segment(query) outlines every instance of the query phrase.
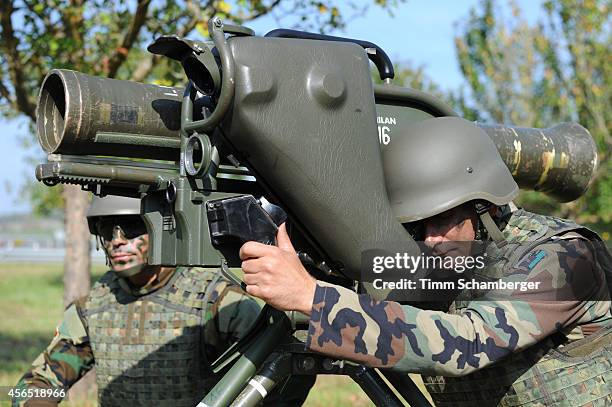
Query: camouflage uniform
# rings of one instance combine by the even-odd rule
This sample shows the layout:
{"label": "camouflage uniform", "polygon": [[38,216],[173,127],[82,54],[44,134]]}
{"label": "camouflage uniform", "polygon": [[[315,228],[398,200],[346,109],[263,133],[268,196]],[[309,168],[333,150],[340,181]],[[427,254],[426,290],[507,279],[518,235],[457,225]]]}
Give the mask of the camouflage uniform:
{"label": "camouflage uniform", "polygon": [[[162,270],[155,284],[133,289],[112,271],[107,272],[93,287],[88,297],[69,306],[51,344],[35,361],[30,369],[20,380],[18,387],[54,388],[69,388],[95,365],[96,371],[99,405],[114,405],[192,406],[198,403],[218,379],[210,369],[209,363],[246,332],[259,313],[260,305],[244,295],[240,289],[219,278],[216,269],[180,268]],[[302,391],[283,401],[289,404],[302,404],[313,382],[304,385]],[[55,405],[58,401],[22,400],[14,405],[36,406]]]}
{"label": "camouflage uniform", "polygon": [[[488,299],[485,293],[479,300],[456,301],[448,312],[424,310],[390,301],[376,301],[367,295],[359,295],[347,289],[319,281],[315,294],[307,344],[309,349],[371,366],[431,375],[424,380],[437,406],[501,405],[506,406],[531,405],[605,406],[612,405],[612,321],[609,289],[605,273],[612,273],[609,252],[595,254],[591,242],[600,240],[595,234],[568,221],[532,214],[521,210],[514,213],[503,230],[506,245],[493,254],[495,259],[486,269],[486,277],[500,277],[505,280],[541,282],[539,291],[515,292],[506,298]],[[568,300],[558,301],[560,293]]]}

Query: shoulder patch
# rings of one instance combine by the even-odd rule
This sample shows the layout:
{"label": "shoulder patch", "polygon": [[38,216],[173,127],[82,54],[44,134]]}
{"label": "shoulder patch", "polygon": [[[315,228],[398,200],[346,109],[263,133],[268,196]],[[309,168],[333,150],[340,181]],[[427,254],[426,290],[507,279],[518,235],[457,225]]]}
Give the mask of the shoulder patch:
{"label": "shoulder patch", "polygon": [[517,268],[529,271],[533,270],[548,254],[545,250],[539,249],[535,249],[529,253],[519,260],[516,266]]}

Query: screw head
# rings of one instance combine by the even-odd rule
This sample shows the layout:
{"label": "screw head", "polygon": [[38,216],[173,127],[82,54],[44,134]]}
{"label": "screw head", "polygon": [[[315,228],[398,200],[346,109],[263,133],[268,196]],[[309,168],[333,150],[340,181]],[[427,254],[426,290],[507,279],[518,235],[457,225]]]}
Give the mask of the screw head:
{"label": "screw head", "polygon": [[313,358],[309,356],[306,357],[300,361],[300,368],[304,371],[308,371],[312,370],[315,366],[315,362],[314,358]]}
{"label": "screw head", "polygon": [[218,17],[214,17],[213,19],[213,23],[215,27],[220,28],[221,28],[223,24],[222,20]]}
{"label": "screw head", "polygon": [[472,167],[468,167],[467,166],[466,171],[471,174],[472,172],[473,174],[473,169]]}
{"label": "screw head", "polygon": [[334,368],[333,361],[330,359],[327,358],[323,360],[322,365],[323,369],[327,371],[331,371]]}

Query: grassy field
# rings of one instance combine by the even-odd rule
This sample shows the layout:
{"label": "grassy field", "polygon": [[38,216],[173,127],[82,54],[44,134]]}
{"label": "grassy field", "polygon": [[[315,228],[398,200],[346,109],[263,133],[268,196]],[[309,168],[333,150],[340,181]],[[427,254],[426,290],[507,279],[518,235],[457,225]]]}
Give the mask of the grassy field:
{"label": "grassy field", "polygon": [[[0,386],[14,385],[33,360],[49,343],[63,312],[62,299],[62,264],[0,264]],[[346,377],[334,376],[319,376],[315,385],[305,405],[312,407],[322,406],[368,406],[372,404],[359,386]],[[69,402],[61,405],[79,407],[96,406],[93,394],[88,397],[78,400],[74,398]],[[103,266],[95,266],[94,271],[94,280],[104,272]]]}

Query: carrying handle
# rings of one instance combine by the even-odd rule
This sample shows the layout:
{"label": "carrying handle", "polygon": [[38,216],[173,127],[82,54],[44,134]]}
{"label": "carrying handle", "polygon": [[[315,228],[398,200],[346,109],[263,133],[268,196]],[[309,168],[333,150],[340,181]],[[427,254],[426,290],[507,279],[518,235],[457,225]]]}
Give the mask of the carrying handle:
{"label": "carrying handle", "polygon": [[376,65],[381,79],[384,80],[390,80],[394,78],[394,70],[393,65],[390,59],[383,49],[374,43],[367,41],[341,37],[320,34],[301,31],[288,29],[276,29],[267,33],[265,37],[291,38],[317,40],[354,43],[361,46],[365,49],[370,60]]}

